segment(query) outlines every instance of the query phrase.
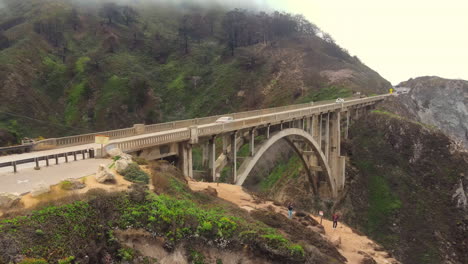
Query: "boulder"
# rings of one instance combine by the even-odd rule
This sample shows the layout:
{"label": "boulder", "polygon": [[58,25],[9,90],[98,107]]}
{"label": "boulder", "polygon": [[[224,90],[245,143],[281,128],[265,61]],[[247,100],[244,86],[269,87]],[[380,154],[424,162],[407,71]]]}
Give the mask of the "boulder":
{"label": "boulder", "polygon": [[0,209],[10,209],[20,204],[21,198],[20,196],[14,194],[8,193],[0,193]]}
{"label": "boulder", "polygon": [[129,165],[131,162],[125,159],[120,159],[115,162],[115,168],[117,172],[121,174]]}
{"label": "boulder", "polygon": [[100,183],[115,183],[115,176],[109,169],[106,165],[102,164],[100,165],[99,166],[98,171],[95,176],[97,182]]}
{"label": "boulder", "polygon": [[217,190],[214,188],[210,186],[207,187],[207,188],[202,191],[202,192],[214,197],[217,197],[218,195]]}
{"label": "boulder", "polygon": [[335,246],[336,248],[340,248],[341,244],[341,237],[339,236],[335,236],[331,238],[330,237],[330,241],[334,247]]}
{"label": "boulder", "polygon": [[130,154],[122,153],[120,156],[122,160],[126,160],[130,162],[132,162],[132,156]]}
{"label": "boulder", "polygon": [[49,193],[51,189],[49,188],[51,187],[44,183],[40,183],[34,187],[31,192],[31,196],[34,197],[36,197],[46,193]]}
{"label": "boulder", "polygon": [[315,226],[316,226],[320,225],[318,221],[317,221],[312,217],[310,215],[306,215],[304,219],[310,223],[310,225]]}
{"label": "boulder", "polygon": [[304,217],[308,215],[306,213],[301,211],[297,211],[295,214],[295,216],[300,217]]}
{"label": "boulder", "polygon": [[107,154],[113,158],[114,157],[118,156],[122,156],[122,154],[124,154],[121,149],[117,148],[113,148],[109,150],[107,150]]}
{"label": "boulder", "polygon": [[358,254],[363,255],[363,259],[361,260],[360,264],[377,264],[377,262],[368,254],[364,252],[360,251],[358,251]]}
{"label": "boulder", "polygon": [[325,230],[323,226],[319,225],[315,226],[309,226],[309,228],[315,232],[322,234],[325,234]]}

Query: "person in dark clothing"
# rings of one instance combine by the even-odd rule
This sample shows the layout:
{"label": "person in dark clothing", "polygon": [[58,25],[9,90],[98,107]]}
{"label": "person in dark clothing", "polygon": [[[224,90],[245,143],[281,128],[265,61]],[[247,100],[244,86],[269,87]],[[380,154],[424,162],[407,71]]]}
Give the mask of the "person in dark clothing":
{"label": "person in dark clothing", "polygon": [[332,217],[333,223],[333,229],[336,229],[339,218],[339,215],[336,213],[334,213]]}
{"label": "person in dark clothing", "polygon": [[292,203],[289,203],[288,206],[288,218],[291,219],[292,217],[293,207]]}

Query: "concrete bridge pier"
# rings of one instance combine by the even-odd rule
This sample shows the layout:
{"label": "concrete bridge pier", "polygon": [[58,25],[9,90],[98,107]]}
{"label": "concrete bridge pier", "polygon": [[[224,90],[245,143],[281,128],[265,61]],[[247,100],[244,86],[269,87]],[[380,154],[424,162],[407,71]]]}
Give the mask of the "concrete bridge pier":
{"label": "concrete bridge pier", "polygon": [[249,131],[249,142],[250,152],[250,156],[254,156],[255,152],[255,139],[256,129],[254,128]]}
{"label": "concrete bridge pier", "polygon": [[330,146],[330,115],[329,111],[326,115],[325,130],[325,145],[324,143],[325,155],[326,159],[329,160]]}
{"label": "concrete bridge pier", "polygon": [[209,140],[208,146],[209,145],[208,149],[209,157],[209,174],[213,181],[216,181],[216,143],[215,145],[216,140],[216,136],[212,136]]}
{"label": "concrete bridge pier", "polygon": [[341,112],[337,111],[330,113],[331,120],[330,118],[330,132],[329,159],[330,168],[331,168],[332,177],[335,181],[336,186],[338,191],[342,190],[344,186],[344,177],[345,157],[341,157]]}
{"label": "concrete bridge pier", "polygon": [[179,157],[178,166],[181,171],[182,171],[184,176],[191,178],[193,178],[193,165],[192,148],[192,144],[191,144],[187,142],[184,142],[179,144]]}
{"label": "concrete bridge pier", "polygon": [[233,181],[236,182],[237,180],[237,131],[235,131],[235,132],[231,134],[231,152],[232,158],[231,162],[232,172]]}

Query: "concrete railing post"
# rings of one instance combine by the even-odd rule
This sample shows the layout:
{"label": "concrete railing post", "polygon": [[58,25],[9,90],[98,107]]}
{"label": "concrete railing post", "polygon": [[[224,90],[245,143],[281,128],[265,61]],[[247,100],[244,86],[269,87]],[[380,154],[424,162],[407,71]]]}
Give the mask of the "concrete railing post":
{"label": "concrete railing post", "polygon": [[189,127],[190,133],[190,142],[188,143],[193,144],[197,144],[199,140],[198,139],[198,126],[191,126]]}
{"label": "concrete railing post", "polygon": [[136,135],[140,135],[145,133],[145,125],[143,124],[134,124],[134,126],[133,127]]}

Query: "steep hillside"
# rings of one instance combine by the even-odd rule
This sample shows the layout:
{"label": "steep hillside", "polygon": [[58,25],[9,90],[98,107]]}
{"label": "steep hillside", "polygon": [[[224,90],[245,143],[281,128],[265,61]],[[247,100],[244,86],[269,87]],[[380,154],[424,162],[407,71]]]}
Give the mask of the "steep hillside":
{"label": "steep hillside", "polygon": [[298,157],[283,161],[266,177],[253,177],[257,180],[247,183],[246,187],[254,191],[259,191],[265,196],[283,203],[292,202],[301,210],[325,210],[325,217],[330,217],[333,212],[338,211],[342,214],[341,220],[380,243],[403,263],[466,263],[468,259],[466,252],[468,232],[468,154],[458,151],[456,144],[436,128],[383,111],[376,111],[354,123],[350,131],[350,140],[343,142],[342,152],[351,159],[347,165],[345,193],[336,201],[329,200],[323,192],[316,196],[313,190],[313,186]]}
{"label": "steep hillside", "polygon": [[387,109],[393,112],[406,116],[410,118],[439,128],[454,139],[460,141],[468,149],[468,81],[460,80],[452,80],[435,77],[419,77],[399,84],[398,86],[411,88],[409,95],[400,96],[388,104]]}
{"label": "steep hillside", "polygon": [[468,263],[468,255],[466,251],[468,244],[468,205],[465,198],[468,193],[468,154],[455,150],[454,143],[444,134],[425,125],[411,121],[405,120],[398,116],[384,112],[377,111],[356,123],[351,130],[352,139],[347,147],[348,154],[351,158],[351,166],[347,173],[347,195],[338,207],[344,213],[347,223],[352,224],[393,251],[396,257],[404,263]]}
{"label": "steep hillside", "polygon": [[320,38],[315,34],[321,30],[302,17],[278,12],[272,14],[258,13],[242,10],[225,10],[220,7],[204,8],[191,5],[149,4],[136,3],[130,6],[117,4],[79,4],[71,0],[27,0],[21,1],[5,0],[6,8],[0,10],[0,94],[0,128],[17,137],[42,135],[48,137],[130,126],[134,123],[151,123],[249,109],[350,95],[355,91],[374,93],[386,91],[390,84],[376,73],[336,45],[330,37]]}

